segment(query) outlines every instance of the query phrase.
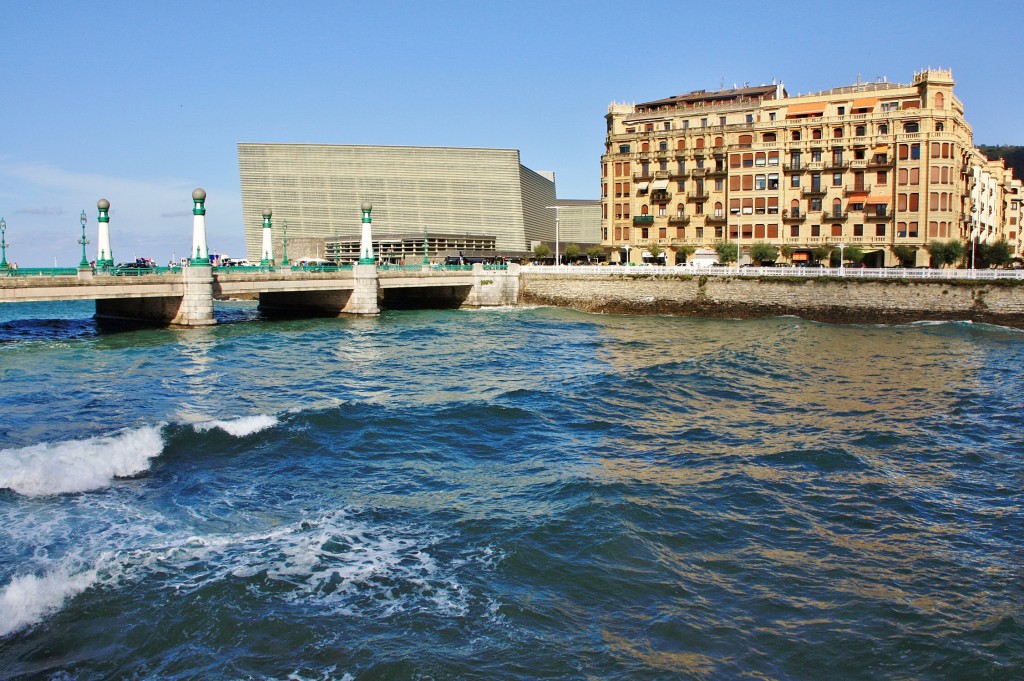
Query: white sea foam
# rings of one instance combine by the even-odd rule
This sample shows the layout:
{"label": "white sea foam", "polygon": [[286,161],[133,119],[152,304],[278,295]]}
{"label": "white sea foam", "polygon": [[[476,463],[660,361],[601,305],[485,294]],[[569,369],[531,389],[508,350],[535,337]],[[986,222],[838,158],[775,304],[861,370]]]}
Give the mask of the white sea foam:
{"label": "white sea foam", "polygon": [[60,610],[67,600],[81,593],[95,582],[97,578],[96,570],[74,572],[72,567],[64,565],[40,576],[29,574],[14,577],[11,582],[0,590],[0,637],[5,637],[34,624],[51,614]]}
{"label": "white sea foam", "polygon": [[206,432],[213,429],[218,428],[235,437],[246,437],[277,425],[278,421],[277,417],[266,415],[255,415],[229,420],[215,420],[194,424],[193,428],[198,432]]}
{"label": "white sea foam", "polygon": [[42,496],[89,491],[108,486],[114,478],[136,475],[148,469],[150,460],[162,452],[164,444],[160,426],[150,426],[122,431],[116,435],[55,443],[43,443],[22,448],[0,450],[0,489],[7,488],[25,496]]}

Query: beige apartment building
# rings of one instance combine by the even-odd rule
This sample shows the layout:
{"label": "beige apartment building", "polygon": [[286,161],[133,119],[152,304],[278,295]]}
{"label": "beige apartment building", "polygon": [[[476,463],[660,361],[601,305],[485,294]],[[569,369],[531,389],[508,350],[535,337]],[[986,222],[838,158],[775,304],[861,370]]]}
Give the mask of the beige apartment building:
{"label": "beige apartment building", "polygon": [[914,74],[912,83],[868,82],[790,97],[781,83],[711,92],[700,91],[636,105],[612,104],[607,115],[606,153],[602,157],[602,243],[616,255],[636,263],[649,256],[652,243],[667,251],[668,265],[675,262],[674,245],[708,248],[721,241],[738,242],[745,263],[751,244],[764,241],[785,249],[780,261],[809,262],[816,246],[844,244],[860,246],[870,267],[899,264],[892,249],[900,244],[915,248],[918,266],[930,262],[924,247],[931,240],[967,239],[984,231],[985,238],[1005,237],[1019,247],[1019,228],[1009,226],[1008,209],[993,209],[1001,215],[972,213],[980,197],[971,194],[983,174],[992,177],[992,191],[983,197],[994,206],[1004,204],[1003,189],[1012,186],[976,149],[950,71],[930,69]]}

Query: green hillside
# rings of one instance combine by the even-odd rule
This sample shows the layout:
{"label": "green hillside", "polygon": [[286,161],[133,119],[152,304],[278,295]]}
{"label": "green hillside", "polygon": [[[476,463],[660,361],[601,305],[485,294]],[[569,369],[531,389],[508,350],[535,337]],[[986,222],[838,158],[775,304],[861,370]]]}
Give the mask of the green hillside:
{"label": "green hillside", "polygon": [[1006,166],[1013,169],[1013,176],[1018,179],[1024,179],[1024,146],[1002,145],[995,146],[989,145],[978,145],[978,149],[988,158],[992,160],[1001,158],[1005,160]]}

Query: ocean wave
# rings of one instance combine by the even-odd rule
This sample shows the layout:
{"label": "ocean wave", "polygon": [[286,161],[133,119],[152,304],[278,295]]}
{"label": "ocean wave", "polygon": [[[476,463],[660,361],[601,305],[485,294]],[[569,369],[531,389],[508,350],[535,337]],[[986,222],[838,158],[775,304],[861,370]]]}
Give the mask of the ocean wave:
{"label": "ocean wave", "polygon": [[260,414],[252,416],[242,417],[230,420],[214,420],[193,424],[193,428],[198,432],[207,432],[215,428],[220,429],[232,436],[242,438],[265,430],[278,424],[278,419],[273,416]]}
{"label": "ocean wave", "polygon": [[106,487],[116,478],[136,475],[148,469],[150,460],[162,453],[164,445],[161,425],[122,430],[115,435],[52,443],[42,443],[21,448],[0,450],[0,489],[8,488],[21,495],[32,497],[84,492]]}
{"label": "ocean wave", "polygon": [[77,571],[70,565],[62,565],[40,576],[29,574],[14,577],[11,582],[0,590],[0,612],[4,613],[4,617],[0,619],[0,638],[13,634],[38,622],[61,609],[65,602],[89,588],[97,579],[96,569]]}

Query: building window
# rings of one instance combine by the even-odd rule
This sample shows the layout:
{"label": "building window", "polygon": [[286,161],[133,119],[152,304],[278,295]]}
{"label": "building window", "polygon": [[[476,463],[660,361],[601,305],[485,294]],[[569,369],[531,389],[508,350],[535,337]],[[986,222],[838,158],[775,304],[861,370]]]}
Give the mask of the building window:
{"label": "building window", "polygon": [[706,118],[701,118],[701,126],[702,128],[706,128],[708,124],[708,118],[704,117]]}
{"label": "building window", "polygon": [[820,237],[820,225],[815,224],[811,226],[811,236],[814,237]]}
{"label": "building window", "polygon": [[878,133],[881,135],[887,135],[888,133],[888,125],[884,123],[878,126]]}
{"label": "building window", "polygon": [[822,211],[822,198],[811,198],[809,202],[809,211]]}
{"label": "building window", "polygon": [[790,226],[790,236],[793,238],[799,238],[799,225],[795,224]]}
{"label": "building window", "polygon": [[800,187],[800,176],[797,174],[793,174],[791,177],[791,187],[796,188]]}
{"label": "building window", "polygon": [[919,123],[915,121],[911,121],[904,123],[904,133],[915,133],[919,132]]}
{"label": "building window", "polygon": [[719,125],[721,126],[725,126],[726,124],[726,117],[724,116],[720,116],[719,119]]}
{"label": "building window", "polygon": [[820,129],[816,129],[812,130],[812,139],[814,140],[818,140],[822,139],[822,130]]}
{"label": "building window", "polygon": [[846,110],[845,106],[839,106],[838,108],[837,106],[838,114],[839,116],[845,115],[846,111]]}
{"label": "building window", "polygon": [[715,178],[715,191],[724,191],[724,178]]}
{"label": "building window", "polygon": [[663,151],[667,151],[668,149],[668,142],[663,140],[659,142],[659,150]]}
{"label": "building window", "polygon": [[822,151],[819,149],[811,149],[811,162],[822,162]]}
{"label": "building window", "polygon": [[853,237],[863,237],[863,224],[854,224],[853,229]]}
{"label": "building window", "polygon": [[862,125],[855,126],[855,137],[864,137],[866,134],[866,126]]}
{"label": "building window", "polygon": [[800,141],[801,139],[801,132],[798,130],[793,130],[791,134],[791,139],[794,141]]}
{"label": "building window", "polygon": [[664,121],[664,130],[671,130],[671,123],[670,121],[666,121],[665,123]]}
{"label": "building window", "polygon": [[749,124],[754,122],[754,118],[753,114],[752,114],[747,113],[745,117],[745,122]]}
{"label": "building window", "polygon": [[775,121],[776,119],[776,112],[772,111],[774,112],[769,112],[769,120],[771,121]]}
{"label": "building window", "polygon": [[842,186],[843,180],[843,175],[841,172],[833,173],[833,180],[832,185],[837,187]]}
{"label": "building window", "polygon": [[628,144],[622,144],[620,145],[619,146],[619,153],[629,153],[630,151],[630,145]]}
{"label": "building window", "polygon": [[886,225],[882,224],[876,224],[876,236],[882,237],[886,236]]}
{"label": "building window", "polygon": [[842,138],[844,133],[842,127],[838,127],[834,128],[834,138]]}
{"label": "building window", "polygon": [[777,190],[779,187],[779,176],[776,172],[768,175],[767,189],[772,190]]}
{"label": "building window", "polygon": [[913,144],[910,148],[910,156],[911,160],[920,160],[920,144]]}
{"label": "building window", "polygon": [[944,123],[941,121],[939,121],[935,123],[935,131],[940,132],[944,131]]}

